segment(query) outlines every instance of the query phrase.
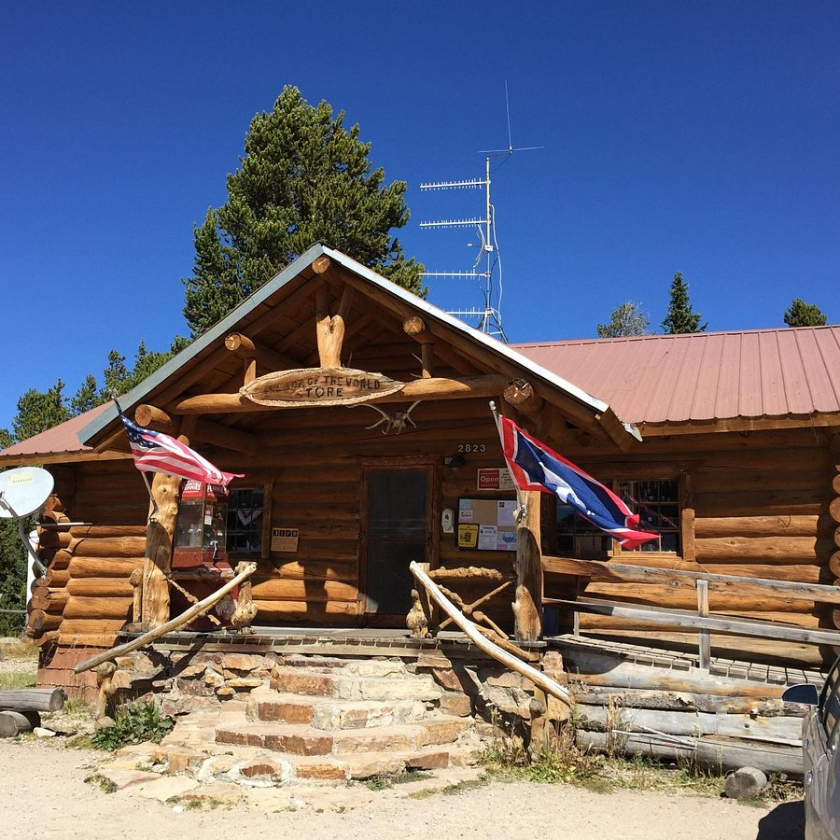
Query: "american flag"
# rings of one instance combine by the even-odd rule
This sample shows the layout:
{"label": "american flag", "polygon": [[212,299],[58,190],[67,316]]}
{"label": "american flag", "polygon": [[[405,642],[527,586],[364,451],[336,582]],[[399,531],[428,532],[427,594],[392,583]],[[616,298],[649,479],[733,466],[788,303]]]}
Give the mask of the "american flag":
{"label": "american flag", "polygon": [[553,494],[572,507],[586,519],[618,541],[626,549],[630,550],[652,540],[658,539],[658,535],[636,530],[640,520],[615,493],[578,467],[529,435],[508,418],[501,417],[498,423],[504,454],[515,483],[522,490],[536,490]]}
{"label": "american flag", "polygon": [[243,476],[222,471],[186,445],[163,433],[139,427],[131,421],[120,410],[119,415],[125,427],[136,468],[142,472],[157,472],[166,473],[201,482],[225,486],[234,478]]}

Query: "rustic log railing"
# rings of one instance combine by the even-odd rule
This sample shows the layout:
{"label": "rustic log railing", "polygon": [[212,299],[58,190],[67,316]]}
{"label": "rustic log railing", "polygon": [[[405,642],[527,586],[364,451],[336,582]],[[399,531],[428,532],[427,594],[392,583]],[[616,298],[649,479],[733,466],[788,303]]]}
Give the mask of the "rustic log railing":
{"label": "rustic log railing", "polygon": [[217,590],[176,617],[166,623],[152,629],[135,639],[106,651],[80,663],[75,666],[74,672],[78,674],[133,651],[154,641],[158,638],[183,626],[209,610],[234,588],[248,579],[256,570],[257,564],[252,562],[245,564],[240,564],[237,568],[242,570]]}
{"label": "rustic log railing", "polygon": [[840,587],[836,586],[733,576],[678,569],[659,568],[543,556],[542,561],[543,572],[575,575],[601,581],[655,583],[665,583],[673,587],[695,587],[698,595],[698,609],[696,613],[685,610],[661,608],[580,596],[575,600],[543,598],[543,605],[566,607],[574,611],[673,625],[698,630],[702,667],[708,667],[708,632],[713,631],[811,644],[840,646],[840,631],[803,628],[771,622],[709,614],[708,592],[748,594],[757,597],[781,597],[794,600],[820,601],[835,604],[840,603]]}
{"label": "rustic log railing", "polygon": [[430,577],[420,564],[412,562],[409,567],[416,580],[424,587],[431,597],[478,648],[507,667],[530,680],[539,688],[567,705],[571,705],[570,693],[555,681],[509,652],[487,637],[478,626],[463,615],[441,591],[437,584]]}

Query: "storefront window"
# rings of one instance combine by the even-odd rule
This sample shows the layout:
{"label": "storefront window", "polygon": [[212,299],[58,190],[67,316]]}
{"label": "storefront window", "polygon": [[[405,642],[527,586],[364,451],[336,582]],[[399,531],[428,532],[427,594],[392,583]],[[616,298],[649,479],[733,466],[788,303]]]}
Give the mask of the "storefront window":
{"label": "storefront window", "polygon": [[[678,553],[680,548],[679,482],[675,480],[650,480],[642,481],[616,480],[608,484],[625,502],[632,511],[640,516],[639,530],[658,534],[660,539],[645,544],[635,551],[648,552],[669,552]],[[602,559],[621,554],[623,550],[619,544],[578,514],[574,509],[558,500],[556,506],[556,547],[558,554],[585,559]]]}
{"label": "storefront window", "polygon": [[228,505],[227,522],[227,551],[232,554],[247,555],[260,554],[262,541],[264,494],[263,489],[251,488],[231,489]]}

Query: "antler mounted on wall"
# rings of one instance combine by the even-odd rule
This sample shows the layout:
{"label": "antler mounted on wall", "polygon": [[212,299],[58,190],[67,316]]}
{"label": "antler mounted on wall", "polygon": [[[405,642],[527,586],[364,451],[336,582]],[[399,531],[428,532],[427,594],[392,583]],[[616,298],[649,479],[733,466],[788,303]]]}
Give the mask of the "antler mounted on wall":
{"label": "antler mounted on wall", "polygon": [[395,434],[399,434],[405,429],[407,422],[416,429],[416,425],[409,415],[420,402],[418,399],[405,411],[396,411],[392,414],[389,414],[375,405],[365,404],[356,407],[367,407],[376,411],[381,415],[381,419],[369,426],[365,427],[367,429],[372,429],[384,424],[382,431],[382,435]]}

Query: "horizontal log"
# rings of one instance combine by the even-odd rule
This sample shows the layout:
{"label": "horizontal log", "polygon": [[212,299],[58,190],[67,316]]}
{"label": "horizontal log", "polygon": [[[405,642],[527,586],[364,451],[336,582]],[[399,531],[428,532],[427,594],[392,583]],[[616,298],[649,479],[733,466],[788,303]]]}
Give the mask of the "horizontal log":
{"label": "horizontal log", "polygon": [[70,596],[64,609],[64,617],[68,619],[86,619],[90,620],[102,618],[109,619],[116,619],[121,618],[126,621],[130,618],[132,602],[131,597],[98,597]]}
{"label": "horizontal log", "polygon": [[803,469],[801,465],[784,470],[772,471],[743,468],[738,469],[735,463],[730,471],[710,473],[701,468],[692,473],[692,486],[695,492],[704,494],[722,490],[728,493],[756,490],[769,491],[814,490],[818,492],[826,492],[828,484],[820,480],[819,473]]}
{"label": "horizontal log", "polygon": [[69,580],[66,585],[66,591],[69,595],[76,596],[109,597],[133,597],[133,588],[128,579],[111,577],[104,577],[100,578],[76,578]]}
{"label": "horizontal log", "polygon": [[[697,580],[707,580],[710,593],[748,599],[784,598],[812,602],[816,600],[831,603],[840,603],[840,587],[769,579],[748,578],[716,574],[700,570],[668,569],[634,566],[610,562],[584,561],[568,558],[558,558],[543,556],[543,570],[550,574],[584,574],[597,581],[631,582],[648,584],[655,583],[667,589],[661,594],[670,601],[669,591],[675,595],[681,589],[683,597],[694,597]],[[628,598],[637,590],[627,589]]]}
{"label": "horizontal log", "polygon": [[801,745],[802,713],[796,716],[762,717],[749,714],[721,714],[692,711],[677,711],[628,708],[612,709],[601,706],[586,706],[578,704],[577,728],[591,731],[606,731],[616,729],[625,732],[646,732],[655,731],[662,734],[682,736],[709,736],[755,739],[766,742],[793,745]]}
{"label": "horizontal log", "polygon": [[73,537],[82,538],[98,538],[141,537],[145,538],[147,527],[146,525],[85,525],[81,526],[72,526],[69,531]]}
{"label": "horizontal log", "polygon": [[[318,580],[331,580],[347,582],[355,582],[358,578],[358,564],[356,560],[344,561],[314,561],[282,560],[282,555],[275,554],[272,559],[276,572],[269,577],[278,577],[286,579],[301,579],[312,578]],[[255,586],[258,581],[267,580],[269,576],[261,572],[255,575]]]}
{"label": "horizontal log", "polygon": [[816,540],[812,537],[780,536],[778,537],[731,537],[699,538],[695,539],[695,551],[698,562],[705,560],[733,560],[756,559],[760,561],[783,560],[804,560],[811,559],[828,550],[827,541]]}
{"label": "horizontal log", "polygon": [[113,558],[91,557],[74,557],[71,561],[68,568],[70,578],[123,577],[127,579],[133,570],[143,566],[143,558]]}
{"label": "horizontal log", "polygon": [[720,537],[759,537],[792,536],[815,537],[819,528],[823,528],[818,515],[800,515],[792,516],[777,515],[773,516],[744,516],[695,518],[695,538]]}
{"label": "horizontal log", "polygon": [[359,603],[355,601],[333,601],[267,600],[254,598],[254,602],[258,608],[258,613],[254,623],[258,624],[270,621],[291,618],[298,620],[313,620],[326,616],[354,616],[359,614]]}
{"label": "horizontal log", "polygon": [[57,613],[61,613],[69,596],[63,589],[54,591],[51,593],[47,587],[41,587],[31,594],[29,601],[29,606],[33,609],[39,609],[48,612]]}
{"label": "horizontal log", "polygon": [[[710,739],[685,739],[685,743],[680,743],[674,738],[639,733],[621,737],[619,742],[622,752],[629,755],[642,755],[689,764],[697,764],[718,773],[747,766],[756,768],[767,774],[784,773],[792,777],[801,777],[803,772],[801,747],[755,743],[718,741]],[[576,733],[576,742],[581,749],[603,751],[614,749],[615,737],[607,733],[586,732],[581,730]]]}
{"label": "horizontal log", "polygon": [[359,593],[356,585],[333,581],[323,580],[282,578],[261,581],[254,583],[252,588],[253,598],[261,602],[278,600],[283,601],[356,601]]}
{"label": "horizontal log", "polygon": [[[694,587],[678,588],[667,584],[603,583],[592,582],[584,587],[585,596],[598,599],[619,601],[623,603],[683,610],[697,610],[697,596]],[[709,601],[712,612],[742,612],[771,611],[782,613],[811,613],[814,608],[813,595],[797,600],[786,597],[780,597],[780,593],[756,587],[751,594],[741,592],[737,587],[713,591],[710,583]],[[840,601],[838,590],[830,595],[834,602]]]}
{"label": "horizontal log", "polygon": [[59,688],[31,688],[27,689],[6,690],[0,691],[0,709],[4,710],[25,711],[47,711],[51,712],[60,710],[67,698],[63,690]]}
{"label": "horizontal log", "polygon": [[584,685],[622,689],[669,691],[734,698],[752,698],[757,700],[780,699],[786,686],[758,681],[753,681],[724,676],[694,668],[683,671],[625,661],[609,651],[602,652],[591,647],[561,646],[564,664],[576,681]]}
{"label": "horizontal log", "polygon": [[786,490],[770,491],[761,490],[736,492],[698,493],[694,496],[696,518],[734,516],[765,515],[819,515],[823,510],[830,491],[826,490],[813,489],[793,491]]}
{"label": "horizontal log", "polygon": [[53,588],[65,587],[69,579],[69,572],[67,568],[57,569],[50,567],[45,574],[44,579],[48,587]]}
{"label": "horizontal log", "polygon": [[26,627],[27,635],[33,634],[38,635],[40,633],[58,629],[62,621],[61,615],[51,614],[39,609],[34,609],[29,615]]}
{"label": "horizontal log", "polygon": [[145,536],[132,536],[105,538],[93,538],[89,537],[74,539],[69,548],[74,556],[97,557],[127,557],[132,558],[145,556],[146,540]]}
{"label": "horizontal log", "polygon": [[[484,375],[458,379],[429,378],[415,380],[406,384],[402,391],[369,400],[370,403],[402,402],[426,399],[439,400],[498,396],[502,391],[507,381],[505,377],[494,375]],[[268,407],[253,403],[237,394],[208,394],[183,398],[174,402],[169,407],[172,412],[185,415],[198,414],[222,414],[277,410],[277,407]]]}
{"label": "horizontal log", "polygon": [[437,582],[446,582],[463,581],[472,582],[477,585],[484,581],[498,583],[515,578],[513,574],[507,574],[495,568],[469,566],[457,568],[439,567],[428,572],[430,578]]}
{"label": "horizontal log", "polygon": [[685,628],[708,629],[718,632],[792,641],[818,645],[840,645],[840,632],[835,631],[804,629],[741,619],[724,618],[716,616],[702,616],[677,610],[661,610],[651,607],[632,607],[612,602],[589,599],[580,599],[576,601],[568,601],[564,599],[544,599],[544,604],[554,604],[580,611],[612,616],[620,618],[639,619]]}
{"label": "horizontal log", "polygon": [[802,705],[787,703],[779,699],[762,699],[747,697],[727,697],[691,692],[664,691],[653,689],[616,689],[588,686],[575,691],[575,702],[582,707],[590,706],[607,707],[611,705],[619,709],[645,709],[687,712],[704,712],[718,714],[742,714],[761,717],[802,716]]}

